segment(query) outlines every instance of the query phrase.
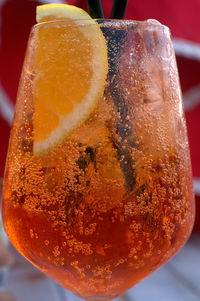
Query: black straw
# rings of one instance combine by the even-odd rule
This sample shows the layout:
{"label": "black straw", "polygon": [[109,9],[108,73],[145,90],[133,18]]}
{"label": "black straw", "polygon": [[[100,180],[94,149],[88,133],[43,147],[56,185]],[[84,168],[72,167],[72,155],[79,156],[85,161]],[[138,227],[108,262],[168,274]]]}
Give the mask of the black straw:
{"label": "black straw", "polygon": [[125,13],[126,13],[126,9],[128,1],[129,0],[113,0],[113,2],[110,18],[113,19],[124,19]]}
{"label": "black straw", "polygon": [[104,18],[104,16],[101,0],[87,0],[88,11],[91,17],[95,19],[99,19]]}

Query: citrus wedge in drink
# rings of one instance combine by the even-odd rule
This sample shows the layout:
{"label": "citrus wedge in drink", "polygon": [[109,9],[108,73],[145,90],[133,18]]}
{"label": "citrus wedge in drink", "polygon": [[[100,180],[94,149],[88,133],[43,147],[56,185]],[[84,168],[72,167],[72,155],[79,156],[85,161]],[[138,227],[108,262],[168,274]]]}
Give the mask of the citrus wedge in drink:
{"label": "citrus wedge in drink", "polygon": [[39,24],[35,26],[35,49],[34,68],[35,74],[33,88],[33,98],[35,109],[33,121],[34,129],[34,154],[46,153],[70,134],[75,129],[85,121],[93,110],[103,93],[105,85],[107,72],[107,51],[105,39],[98,23],[89,16],[86,12],[79,8],[64,4],[45,4],[37,7],[37,15],[36,19]]}

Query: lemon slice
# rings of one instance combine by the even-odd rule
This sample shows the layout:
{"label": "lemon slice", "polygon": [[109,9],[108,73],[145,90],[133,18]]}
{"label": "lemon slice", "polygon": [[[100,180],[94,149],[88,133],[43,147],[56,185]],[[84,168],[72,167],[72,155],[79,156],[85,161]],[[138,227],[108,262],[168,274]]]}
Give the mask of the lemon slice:
{"label": "lemon slice", "polygon": [[[76,128],[82,124],[93,110],[96,104],[101,97],[103,93],[105,85],[107,72],[107,51],[105,39],[99,26],[86,12],[79,8],[64,4],[45,4],[37,7],[37,22],[44,23],[36,25],[34,43],[35,43],[34,62],[35,77],[33,87],[33,95],[35,110],[33,119],[34,131],[34,154],[44,153],[62,141]],[[46,22],[55,20],[58,22]]]}

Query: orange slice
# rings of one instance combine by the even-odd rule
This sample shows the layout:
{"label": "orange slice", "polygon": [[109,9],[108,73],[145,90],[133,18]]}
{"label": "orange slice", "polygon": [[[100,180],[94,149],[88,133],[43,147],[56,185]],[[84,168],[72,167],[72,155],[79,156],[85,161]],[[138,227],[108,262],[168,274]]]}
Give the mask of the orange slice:
{"label": "orange slice", "polygon": [[34,154],[46,152],[59,143],[86,120],[103,94],[106,80],[107,70],[107,51],[105,39],[99,26],[85,11],[76,7],[64,4],[49,4],[37,6],[37,22],[43,22],[35,27],[35,51],[34,62],[35,76],[33,90],[35,110],[33,122],[34,124]]}

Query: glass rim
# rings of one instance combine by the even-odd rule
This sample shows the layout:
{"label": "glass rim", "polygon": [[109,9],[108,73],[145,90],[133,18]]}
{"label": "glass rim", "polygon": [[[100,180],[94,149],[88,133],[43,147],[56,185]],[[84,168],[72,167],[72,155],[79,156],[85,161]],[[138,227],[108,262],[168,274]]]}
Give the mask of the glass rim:
{"label": "glass rim", "polygon": [[44,26],[50,24],[60,23],[73,24],[74,22],[79,26],[87,26],[92,25],[90,26],[97,24],[101,26],[106,25],[110,25],[110,26],[119,24],[128,25],[136,25],[147,30],[161,30],[161,29],[165,31],[170,32],[170,30],[168,26],[162,24],[158,21],[155,19],[147,19],[143,21],[139,20],[140,21],[136,20],[116,19],[66,19],[62,18],[64,19],[59,19],[37,23],[32,28],[36,28]]}

